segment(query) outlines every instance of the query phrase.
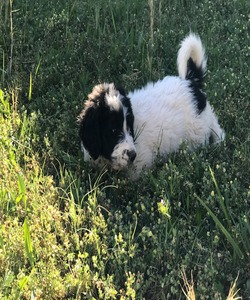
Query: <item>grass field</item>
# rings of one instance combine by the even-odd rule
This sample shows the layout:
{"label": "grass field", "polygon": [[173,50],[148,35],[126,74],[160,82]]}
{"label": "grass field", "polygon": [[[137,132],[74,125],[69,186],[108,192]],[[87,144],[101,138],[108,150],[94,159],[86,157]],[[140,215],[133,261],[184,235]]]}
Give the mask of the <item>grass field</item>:
{"label": "grass field", "polygon": [[[191,292],[199,299],[250,299],[250,190],[250,136],[249,132],[250,116],[250,71],[250,0],[221,1],[203,0],[154,0],[145,1],[77,0],[1,0],[0,5],[0,269],[0,299],[163,299],[195,299]],[[208,71],[205,90],[227,134],[223,144],[189,153],[184,145],[180,152],[157,161],[152,170],[143,173],[140,179],[132,184],[122,175],[94,169],[84,164],[79,145],[76,118],[88,93],[97,82],[110,81],[121,84],[128,90],[140,87],[150,80],[154,81],[166,75],[176,75],[176,56],[180,42],[191,30],[199,34],[206,47],[208,58]]]}

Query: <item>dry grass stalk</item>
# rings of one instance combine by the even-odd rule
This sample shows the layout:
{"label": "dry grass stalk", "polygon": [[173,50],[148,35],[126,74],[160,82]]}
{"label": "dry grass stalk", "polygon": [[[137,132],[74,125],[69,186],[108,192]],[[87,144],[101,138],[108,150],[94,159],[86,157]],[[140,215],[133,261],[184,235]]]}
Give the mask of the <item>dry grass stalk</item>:
{"label": "dry grass stalk", "polygon": [[191,274],[191,282],[189,283],[187,279],[187,277],[185,271],[182,271],[182,278],[184,283],[184,287],[181,287],[183,292],[186,297],[187,300],[195,300],[196,298],[194,288],[194,284],[192,271]]}
{"label": "dry grass stalk", "polygon": [[242,297],[238,296],[237,295],[240,289],[239,289],[235,291],[236,287],[237,279],[238,281],[239,274],[238,274],[234,282],[232,283],[234,284],[231,284],[228,296],[227,295],[227,300],[235,300],[242,299]]}

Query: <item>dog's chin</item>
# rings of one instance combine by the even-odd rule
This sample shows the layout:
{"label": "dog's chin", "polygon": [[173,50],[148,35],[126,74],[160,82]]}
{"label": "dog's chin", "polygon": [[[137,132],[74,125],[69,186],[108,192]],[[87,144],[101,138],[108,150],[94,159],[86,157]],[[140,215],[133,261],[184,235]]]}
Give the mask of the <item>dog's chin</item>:
{"label": "dog's chin", "polygon": [[112,169],[116,171],[125,171],[129,169],[133,164],[134,163],[129,160],[129,159],[127,160],[123,159],[122,161],[117,159],[112,159],[111,164],[110,164]]}

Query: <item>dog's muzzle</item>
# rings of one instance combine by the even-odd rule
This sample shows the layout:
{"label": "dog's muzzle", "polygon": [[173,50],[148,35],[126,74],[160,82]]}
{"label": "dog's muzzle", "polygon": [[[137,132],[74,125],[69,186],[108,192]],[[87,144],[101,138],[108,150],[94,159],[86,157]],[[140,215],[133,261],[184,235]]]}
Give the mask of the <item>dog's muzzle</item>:
{"label": "dog's muzzle", "polygon": [[133,149],[123,149],[123,151],[119,153],[118,149],[116,149],[111,158],[111,164],[113,168],[113,169],[118,170],[125,169],[129,167],[134,161],[136,157],[136,151]]}

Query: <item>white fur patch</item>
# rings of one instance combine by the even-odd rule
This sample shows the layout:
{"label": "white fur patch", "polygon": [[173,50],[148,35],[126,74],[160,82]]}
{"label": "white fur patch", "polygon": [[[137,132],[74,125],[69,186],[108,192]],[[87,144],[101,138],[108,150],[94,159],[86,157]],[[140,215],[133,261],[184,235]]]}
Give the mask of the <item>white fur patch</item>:
{"label": "white fur patch", "polygon": [[181,44],[181,46],[178,52],[177,61],[178,70],[179,76],[183,79],[187,78],[186,77],[187,71],[187,62],[190,57],[193,61],[197,66],[201,67],[205,74],[206,68],[206,64],[207,60],[205,55],[205,51],[201,41],[200,37],[192,33],[184,39]]}
{"label": "white fur patch", "polygon": [[137,176],[144,167],[150,167],[157,155],[162,155],[177,151],[181,143],[185,142],[189,144],[191,148],[201,145],[209,144],[209,138],[212,134],[216,141],[220,141],[224,139],[225,134],[219,125],[219,123],[208,102],[205,109],[201,114],[197,116],[196,109],[194,105],[193,98],[189,88],[189,82],[173,76],[168,76],[161,80],[155,83],[151,83],[142,89],[129,93],[135,118],[134,124],[135,130],[141,130],[136,140],[137,157],[134,162]]}
{"label": "white fur patch", "polygon": [[122,108],[121,96],[119,92],[119,91],[116,90],[114,85],[113,83],[109,84],[105,83],[104,86],[106,91],[108,91],[105,96],[105,100],[107,104],[110,108],[110,109],[118,111]]}

